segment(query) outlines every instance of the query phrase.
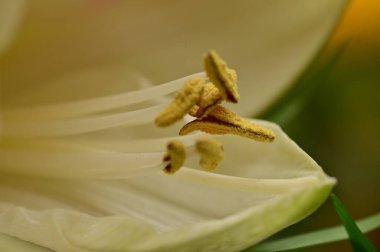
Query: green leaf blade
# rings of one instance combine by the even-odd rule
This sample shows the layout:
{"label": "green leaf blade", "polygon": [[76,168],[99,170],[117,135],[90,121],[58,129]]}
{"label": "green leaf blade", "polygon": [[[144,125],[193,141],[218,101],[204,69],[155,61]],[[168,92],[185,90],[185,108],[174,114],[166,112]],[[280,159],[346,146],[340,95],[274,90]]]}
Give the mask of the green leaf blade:
{"label": "green leaf blade", "polygon": [[[280,239],[269,241],[264,242],[260,244],[244,250],[244,252],[269,252],[286,251],[290,250],[297,249],[330,243],[344,240],[348,238],[348,235],[343,226],[335,226],[320,230],[302,234]],[[361,230],[366,233],[374,230],[380,227],[380,213],[378,213],[356,222]]]}
{"label": "green leaf blade", "polygon": [[370,241],[362,232],[356,224],[337,196],[335,194],[331,194],[331,199],[335,208],[335,209],[343,224],[350,238],[351,243],[354,251],[357,252],[376,252],[375,248]]}

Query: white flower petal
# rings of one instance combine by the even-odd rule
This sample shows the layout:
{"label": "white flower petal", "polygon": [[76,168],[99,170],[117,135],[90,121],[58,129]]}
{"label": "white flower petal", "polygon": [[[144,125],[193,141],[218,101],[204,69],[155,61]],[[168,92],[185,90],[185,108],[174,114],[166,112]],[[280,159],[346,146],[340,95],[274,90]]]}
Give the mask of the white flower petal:
{"label": "white flower petal", "polygon": [[[236,251],[261,240],[279,230],[305,217],[317,208],[327,197],[335,181],[325,175],[318,165],[292,142],[278,127],[270,123],[260,122],[275,131],[277,138],[273,144],[265,144],[252,141],[243,141],[239,137],[227,136],[222,138],[226,151],[230,152],[219,174],[209,173],[187,168],[183,168],[173,176],[162,174],[152,174],[147,176],[113,180],[101,180],[41,178],[13,175],[1,176],[0,181],[0,232],[62,252],[107,251]],[[120,170],[120,177],[124,173]]]}
{"label": "white flower petal", "polygon": [[0,251],[13,252],[52,252],[51,250],[19,239],[0,233]]}
{"label": "white flower petal", "polygon": [[24,13],[25,0],[2,0],[0,3],[0,56],[2,52],[8,48],[15,34],[17,28],[20,22],[19,22]]}
{"label": "white flower petal", "polygon": [[[325,175],[318,165],[292,142],[278,127],[270,123],[260,122],[276,132],[277,138],[274,144],[264,144],[228,136],[221,138],[228,154],[221,168],[215,173],[207,173],[196,169],[198,161],[192,155],[185,165],[192,168],[183,168],[172,177],[161,173],[161,159],[166,142],[179,128],[156,129],[151,122],[155,109],[165,103],[165,95],[173,92],[182,81],[178,81],[132,93],[135,89],[151,86],[195,72],[201,72],[200,54],[214,47],[238,70],[243,103],[239,104],[239,111],[256,113],[287,87],[320,47],[334,25],[346,1],[329,1],[307,2],[300,0],[289,0],[281,2],[262,0],[234,3],[216,1],[198,2],[149,2],[68,0],[58,1],[41,0],[31,2],[20,32],[11,48],[0,60],[2,92],[2,134],[0,154],[0,232],[59,252],[94,251],[237,251],[257,242],[306,216],[316,209],[327,197],[335,181]],[[183,139],[187,147],[194,143],[195,134]],[[21,246],[17,240],[11,240],[17,246]]]}
{"label": "white flower petal", "polygon": [[[22,90],[29,90],[54,77],[63,75],[80,69],[123,62],[139,70],[152,78],[153,83],[157,84],[196,72],[201,72],[200,55],[213,47],[225,57],[232,67],[239,70],[241,101],[237,106],[239,112],[246,114],[259,111],[286,89],[320,48],[329,35],[345,5],[346,0],[327,0],[313,1],[291,0],[282,1],[264,0],[232,2],[226,1],[186,1],[144,2],[67,0],[57,1],[42,0],[31,2],[19,36],[6,58],[1,61],[3,93],[5,105],[14,103],[13,98]],[[103,89],[104,85],[98,86],[93,85],[93,89]]]}

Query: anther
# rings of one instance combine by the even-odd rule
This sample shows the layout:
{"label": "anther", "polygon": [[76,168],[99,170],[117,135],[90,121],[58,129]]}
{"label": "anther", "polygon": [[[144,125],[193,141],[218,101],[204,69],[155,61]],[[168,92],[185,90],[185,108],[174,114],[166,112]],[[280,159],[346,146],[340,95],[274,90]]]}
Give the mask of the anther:
{"label": "anther", "polygon": [[228,68],[226,63],[216,52],[212,50],[204,56],[204,63],[206,72],[210,80],[219,90],[223,99],[230,102],[235,103],[239,101],[240,97],[237,86],[237,75],[235,70]]}
{"label": "anther", "polygon": [[[215,85],[209,82],[204,87],[202,95],[199,100],[197,104],[198,108],[195,114],[195,116],[199,118],[200,117],[207,115],[212,109],[223,101],[220,91],[215,87]],[[194,106],[193,109],[194,111]]]}
{"label": "anther", "polygon": [[210,171],[215,170],[223,159],[224,157],[224,151],[222,143],[215,139],[209,138],[202,138],[197,140],[196,144],[196,148],[201,157],[200,162],[200,166],[204,169]]}
{"label": "anther", "polygon": [[186,152],[184,144],[181,141],[177,140],[171,140],[167,145],[167,153],[164,155],[163,160],[165,163],[169,163],[164,167],[164,172],[169,174],[173,174],[181,168],[186,158]]}
{"label": "anther", "polygon": [[160,127],[164,127],[169,126],[173,124],[177,121],[183,118],[199,100],[202,94],[204,86],[204,80],[200,78],[194,78],[187,81],[182,88],[178,91],[174,100],[162,111],[158,115],[155,120],[156,125]]}
{"label": "anther", "polygon": [[274,133],[269,129],[265,128],[253,123],[252,122],[237,115],[233,112],[224,107],[218,105],[210,112],[204,117],[195,120],[186,124],[182,128],[179,133],[181,135],[185,135],[197,130],[205,132],[211,134],[215,134],[219,135],[224,134],[233,134],[263,142],[272,142],[275,138]]}

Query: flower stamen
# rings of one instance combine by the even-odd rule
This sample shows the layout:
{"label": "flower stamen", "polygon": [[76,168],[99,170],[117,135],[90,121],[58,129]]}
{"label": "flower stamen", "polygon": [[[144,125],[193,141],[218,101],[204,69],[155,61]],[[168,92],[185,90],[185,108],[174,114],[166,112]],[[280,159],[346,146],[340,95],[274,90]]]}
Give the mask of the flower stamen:
{"label": "flower stamen", "polygon": [[210,80],[218,89],[223,99],[230,102],[234,103],[238,103],[240,96],[238,92],[237,83],[237,75],[235,70],[228,68],[227,63],[214,51],[212,50],[204,56],[204,63],[206,72]]}
{"label": "flower stamen", "polygon": [[199,100],[196,106],[193,107],[189,114],[198,118],[207,115],[216,105],[220,104],[223,100],[220,91],[216,88],[214,84],[209,82],[204,87],[202,95]]}
{"label": "flower stamen", "polygon": [[183,165],[186,158],[186,150],[184,145],[181,141],[177,140],[171,140],[167,145],[167,153],[164,155],[163,160],[164,162],[168,162],[164,169],[164,172],[168,174],[173,174],[180,169]]}
{"label": "flower stamen", "polygon": [[201,157],[199,165],[204,169],[210,171],[215,170],[223,159],[224,157],[224,150],[223,146],[221,142],[215,139],[209,138],[202,138],[197,140],[196,144],[196,148]]}
{"label": "flower stamen", "polygon": [[[274,133],[269,129],[265,128],[253,123],[249,120],[243,118],[219,104],[224,100],[235,103],[237,103],[240,98],[237,87],[237,76],[235,70],[228,68],[224,60],[213,50],[204,56],[205,69],[209,79],[195,78],[188,80],[178,92],[175,98],[156,118],[155,122],[157,126],[162,127],[169,126],[188,114],[198,118],[183,126],[178,134],[185,135],[197,130],[212,134],[233,134],[263,142],[272,142],[275,138]],[[210,171],[216,169],[224,157],[224,152],[222,144],[214,139],[205,138],[197,141],[195,145],[195,150],[201,155],[200,166],[204,169]],[[178,140],[173,140],[167,144],[167,153],[164,157],[164,164],[168,163],[163,170],[167,173],[174,174],[183,164],[186,157],[186,151],[184,145]]]}
{"label": "flower stamen", "polygon": [[174,100],[162,111],[158,115],[155,120],[156,125],[159,127],[165,127],[169,126],[173,124],[177,121],[183,118],[199,100],[203,92],[204,84],[204,79],[200,78],[194,78],[185,82],[184,86],[178,91]]}
{"label": "flower stamen", "polygon": [[263,142],[272,142],[275,138],[274,133],[270,130],[253,123],[250,121],[239,116],[233,112],[222,106],[218,105],[210,112],[204,117],[195,120],[186,124],[182,128],[179,133],[181,135],[186,135],[194,131],[199,130],[211,134],[215,134],[219,135],[224,134],[232,134],[241,136],[256,140]]}

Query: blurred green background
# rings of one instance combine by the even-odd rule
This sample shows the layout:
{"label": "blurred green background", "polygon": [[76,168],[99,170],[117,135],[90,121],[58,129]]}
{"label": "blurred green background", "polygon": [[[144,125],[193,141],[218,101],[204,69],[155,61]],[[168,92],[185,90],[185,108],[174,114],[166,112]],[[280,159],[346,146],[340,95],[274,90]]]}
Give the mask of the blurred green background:
{"label": "blurred green background", "polygon": [[[355,219],[359,219],[380,212],[380,32],[380,1],[374,0],[356,0],[352,1],[334,35],[316,61],[300,79],[284,100],[267,111],[260,116],[278,122],[289,135],[296,142],[321,165],[328,174],[338,179],[338,184],[335,191]],[[282,237],[305,232],[305,230],[315,230],[325,227],[336,225],[340,222],[329,200],[321,209],[305,220],[283,231],[275,237]],[[297,250],[302,251],[351,251],[350,242],[344,241],[331,244]],[[367,234],[376,247],[380,249],[380,230],[376,230]]]}

